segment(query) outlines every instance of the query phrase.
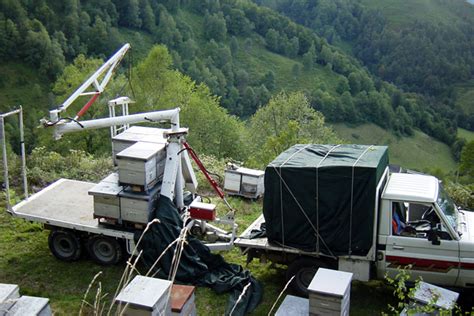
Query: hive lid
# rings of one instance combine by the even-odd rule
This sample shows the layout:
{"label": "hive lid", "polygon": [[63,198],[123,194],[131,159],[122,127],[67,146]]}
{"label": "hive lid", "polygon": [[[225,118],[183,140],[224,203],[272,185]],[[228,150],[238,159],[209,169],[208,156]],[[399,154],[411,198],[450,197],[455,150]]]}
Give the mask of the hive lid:
{"label": "hive lid", "polygon": [[146,142],[138,142],[123,150],[116,155],[117,160],[124,159],[131,159],[142,160],[146,161],[150,159],[154,156],[160,151],[165,149],[165,144],[154,143]]}
{"label": "hive lid", "polygon": [[49,303],[49,299],[40,297],[36,297],[28,296],[24,295],[18,299],[15,304],[11,307],[7,314],[10,315],[40,315],[41,311],[46,307],[47,307]]}
{"label": "hive lid", "polygon": [[180,312],[193,295],[195,288],[194,286],[182,285],[173,284],[172,286],[171,293],[171,307],[173,312]]}
{"label": "hive lid", "polygon": [[19,297],[19,286],[14,284],[2,284],[4,283],[0,284],[0,303],[6,300],[13,299],[15,299]]}
{"label": "hive lid", "polygon": [[119,181],[119,177],[117,172],[113,172],[115,173],[112,173],[103,179],[102,178],[101,182],[108,183],[117,184]]}
{"label": "hive lid", "polygon": [[112,196],[117,196],[123,189],[123,187],[118,185],[118,181],[113,181],[113,177],[109,176],[91,188],[88,192],[89,195],[93,195]]}
{"label": "hive lid", "polygon": [[137,275],[127,286],[127,287],[120,292],[115,301],[120,304],[128,304],[141,307],[148,310],[152,310],[162,301],[168,299],[168,294],[171,288],[172,283],[171,281]]}
{"label": "hive lid", "polygon": [[353,274],[352,273],[334,270],[322,268],[319,268],[316,274],[309,285],[308,290],[310,292],[318,293],[332,296],[336,296],[343,297],[345,293],[351,282]]}

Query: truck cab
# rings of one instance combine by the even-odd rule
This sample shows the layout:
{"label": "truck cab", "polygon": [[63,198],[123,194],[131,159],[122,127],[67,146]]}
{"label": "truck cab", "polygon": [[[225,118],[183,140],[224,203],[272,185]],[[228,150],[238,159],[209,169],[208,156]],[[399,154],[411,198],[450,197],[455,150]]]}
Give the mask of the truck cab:
{"label": "truck cab", "polygon": [[408,268],[412,282],[420,278],[427,282],[448,286],[474,287],[474,213],[459,210],[444,190],[438,179],[429,175],[393,173],[389,178],[380,198],[376,265],[378,278],[383,278],[386,274],[392,278],[396,276],[401,268]]}

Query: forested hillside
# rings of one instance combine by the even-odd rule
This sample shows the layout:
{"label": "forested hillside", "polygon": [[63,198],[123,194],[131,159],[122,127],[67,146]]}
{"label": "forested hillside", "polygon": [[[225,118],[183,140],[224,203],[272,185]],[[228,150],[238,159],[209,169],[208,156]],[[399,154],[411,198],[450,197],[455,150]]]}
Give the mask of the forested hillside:
{"label": "forested hillside", "polygon": [[425,95],[425,101],[439,113],[467,129],[474,129],[474,115],[464,106],[455,106],[457,97],[454,84],[470,80],[474,73],[474,7],[465,1],[419,0],[410,1],[392,0],[385,1],[367,0],[339,0],[301,1],[279,0],[260,0],[256,2],[270,7],[286,15],[295,21],[312,29],[330,43],[339,45],[350,51],[367,66],[371,73],[383,80],[390,81],[405,91],[412,91]]}
{"label": "forested hillside", "polygon": [[[412,135],[414,126],[449,144],[454,141],[456,133],[456,118],[431,105],[431,100],[418,94],[406,94],[393,85],[375,77],[363,68],[356,59],[337,48],[308,28],[303,27],[275,12],[247,1],[224,0],[192,1],[129,0],[85,1],[70,0],[61,2],[46,0],[39,2],[0,0],[0,58],[4,61],[20,60],[39,70],[40,74],[54,81],[67,63],[80,53],[101,57],[109,55],[126,40],[134,40],[138,56],[144,56],[153,43],[164,43],[170,51],[175,68],[187,74],[196,81],[205,83],[213,93],[221,97],[220,102],[230,113],[246,118],[267,102],[271,96],[282,90],[291,91],[303,91],[313,108],[322,111],[329,121],[358,123],[373,122],[400,135]],[[50,106],[61,101],[50,97]]]}

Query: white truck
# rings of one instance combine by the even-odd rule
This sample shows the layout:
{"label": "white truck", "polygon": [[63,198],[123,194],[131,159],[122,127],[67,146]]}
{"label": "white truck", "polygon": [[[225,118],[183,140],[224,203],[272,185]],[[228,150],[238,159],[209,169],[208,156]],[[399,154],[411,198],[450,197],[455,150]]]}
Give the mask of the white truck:
{"label": "white truck", "polygon": [[[409,266],[412,280],[422,277],[424,281],[441,285],[470,288],[474,286],[474,213],[458,209],[446,193],[438,179],[427,175],[389,172],[388,158],[385,163],[386,148],[379,146],[364,146],[344,145],[338,146],[298,145],[284,153],[267,167],[265,177],[264,213],[234,242],[251,259],[256,257],[288,265],[287,278],[297,275],[291,286],[301,294],[305,294],[308,285],[318,267],[329,267],[354,273],[354,279],[366,281],[372,278],[384,279],[386,273],[393,278],[401,268]],[[370,156],[375,157],[378,151],[383,153],[374,159],[374,170],[379,170],[373,186],[363,179],[370,167]],[[267,217],[266,236],[257,236]],[[328,178],[335,184],[326,188]],[[319,203],[319,223],[316,215]],[[320,187],[313,191],[310,187]],[[249,238],[251,234],[257,238]],[[297,181],[290,182],[296,177]]]}

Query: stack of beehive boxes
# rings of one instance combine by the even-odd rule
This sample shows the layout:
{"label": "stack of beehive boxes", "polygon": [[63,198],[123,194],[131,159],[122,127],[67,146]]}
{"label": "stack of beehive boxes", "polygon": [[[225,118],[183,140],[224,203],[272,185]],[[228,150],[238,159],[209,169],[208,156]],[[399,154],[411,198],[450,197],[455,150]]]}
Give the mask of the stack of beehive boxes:
{"label": "stack of beehive boxes", "polygon": [[349,315],[351,282],[353,274],[348,272],[319,268],[316,274],[312,280],[308,288],[309,294],[309,315]]}
{"label": "stack of beehive boxes", "polygon": [[115,224],[142,225],[148,223],[150,214],[154,204],[159,196],[166,159],[166,148],[167,142],[165,134],[167,130],[156,128],[134,126],[126,130],[112,139],[113,153],[113,159],[118,170],[104,179],[90,190],[89,194],[94,197],[94,218],[103,218]]}

